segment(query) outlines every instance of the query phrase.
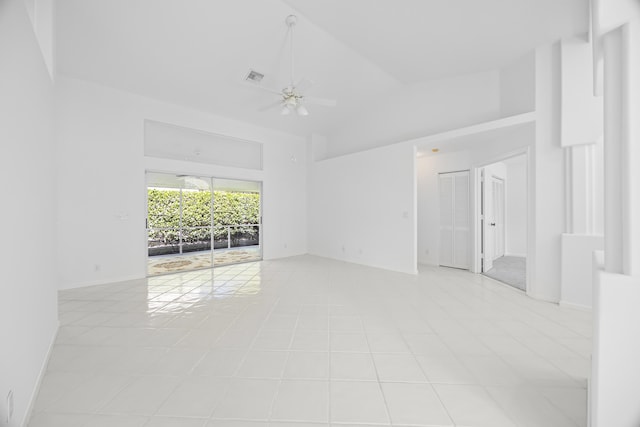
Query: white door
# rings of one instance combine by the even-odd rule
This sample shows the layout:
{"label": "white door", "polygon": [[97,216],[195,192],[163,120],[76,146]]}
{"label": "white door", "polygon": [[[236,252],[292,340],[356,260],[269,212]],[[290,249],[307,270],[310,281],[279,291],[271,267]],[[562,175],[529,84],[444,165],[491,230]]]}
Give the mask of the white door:
{"label": "white door", "polygon": [[440,253],[439,264],[443,266],[449,266],[453,267],[454,262],[453,257],[454,233],[453,224],[454,200],[453,196],[454,192],[454,179],[453,174],[441,174],[439,180],[440,202]]}
{"label": "white door", "polygon": [[469,269],[469,239],[470,235],[469,226],[469,175],[468,171],[440,174],[440,265],[464,269]]}
{"label": "white door", "polygon": [[494,249],[493,258],[494,260],[505,255],[505,200],[504,181],[494,176],[492,180],[493,196],[493,209],[494,239]]}
{"label": "white door", "polygon": [[481,203],[482,227],[482,251],[483,255],[482,260],[482,271],[486,272],[492,269],[493,265],[495,246],[495,227],[492,226],[494,216],[493,211],[494,206],[493,199],[493,191],[492,178],[486,169],[481,170],[482,182],[482,199]]}

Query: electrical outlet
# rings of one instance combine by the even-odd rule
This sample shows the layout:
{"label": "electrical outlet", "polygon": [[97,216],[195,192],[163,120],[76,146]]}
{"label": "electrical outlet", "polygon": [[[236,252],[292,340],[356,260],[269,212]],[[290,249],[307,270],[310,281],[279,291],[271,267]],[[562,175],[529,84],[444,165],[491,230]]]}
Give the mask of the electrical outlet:
{"label": "electrical outlet", "polygon": [[10,390],[7,396],[6,400],[7,416],[6,420],[7,424],[10,424],[12,420],[13,416],[14,408],[14,397],[13,392],[14,391]]}

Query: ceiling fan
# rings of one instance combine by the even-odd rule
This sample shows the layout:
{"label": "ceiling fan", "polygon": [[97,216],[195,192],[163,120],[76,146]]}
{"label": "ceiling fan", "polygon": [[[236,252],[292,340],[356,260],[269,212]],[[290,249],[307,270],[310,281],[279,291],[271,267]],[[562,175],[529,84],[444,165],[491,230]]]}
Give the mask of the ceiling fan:
{"label": "ceiling fan", "polygon": [[293,113],[302,116],[306,116],[310,114],[305,105],[310,104],[333,107],[337,104],[336,100],[321,98],[304,96],[305,91],[313,85],[312,81],[303,78],[297,83],[295,83],[294,76],[294,28],[297,22],[297,17],[294,15],[288,15],[285,22],[289,29],[288,33],[290,41],[290,78],[289,85],[280,91],[257,85],[253,86],[278,96],[277,101],[259,110],[262,111],[279,108],[282,115],[289,115]]}

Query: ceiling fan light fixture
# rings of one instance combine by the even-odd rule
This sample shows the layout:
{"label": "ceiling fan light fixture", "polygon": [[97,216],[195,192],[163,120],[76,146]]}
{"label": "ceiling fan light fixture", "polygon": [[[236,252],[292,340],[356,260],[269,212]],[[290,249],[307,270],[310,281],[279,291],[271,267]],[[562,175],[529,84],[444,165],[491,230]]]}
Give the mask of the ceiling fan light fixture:
{"label": "ceiling fan light fixture", "polygon": [[266,87],[261,87],[258,83],[260,79],[264,78],[264,74],[251,69],[245,79],[254,83],[253,86],[262,90],[278,96],[278,100],[259,110],[264,111],[268,109],[281,107],[280,115],[288,115],[295,114],[301,116],[311,115],[304,104],[302,103],[320,105],[331,107],[336,105],[335,100],[326,99],[311,97],[305,99],[304,92],[314,83],[307,79],[302,79],[296,83],[294,71],[294,30],[298,18],[294,15],[288,15],[285,21],[288,28],[287,37],[288,37],[290,52],[290,80],[288,85],[282,90],[277,90]]}

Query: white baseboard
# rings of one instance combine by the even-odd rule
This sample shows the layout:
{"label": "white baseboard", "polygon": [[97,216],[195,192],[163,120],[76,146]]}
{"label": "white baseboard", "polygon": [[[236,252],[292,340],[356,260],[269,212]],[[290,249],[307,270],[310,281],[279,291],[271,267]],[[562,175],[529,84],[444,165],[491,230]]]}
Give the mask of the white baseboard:
{"label": "white baseboard", "polygon": [[103,285],[107,284],[123,282],[133,280],[138,280],[145,279],[147,276],[134,275],[129,276],[125,276],[108,279],[101,279],[93,281],[79,282],[67,285],[58,289],[63,290],[73,289],[90,286]]}
{"label": "white baseboard", "polygon": [[573,303],[562,301],[560,301],[559,304],[562,307],[570,308],[585,311],[592,311],[592,307],[586,305]]}
{"label": "white baseboard", "polygon": [[440,266],[436,263],[431,262],[422,260],[419,260],[418,263],[418,265],[433,267],[437,267]]}
{"label": "white baseboard", "polygon": [[558,300],[545,295],[544,295],[529,291],[527,291],[527,295],[532,298],[539,301],[550,303],[554,304],[559,305],[559,301]]}
{"label": "white baseboard", "polygon": [[505,256],[519,257],[526,258],[526,254],[514,253],[506,253],[505,251]]}
{"label": "white baseboard", "polygon": [[20,426],[25,427],[29,424],[37,397],[40,390],[41,385],[43,378],[46,373],[48,365],[49,360],[59,331],[60,324],[58,321],[51,341],[45,357],[39,372],[35,386],[33,390],[27,406],[27,410],[25,414],[24,418]]}

